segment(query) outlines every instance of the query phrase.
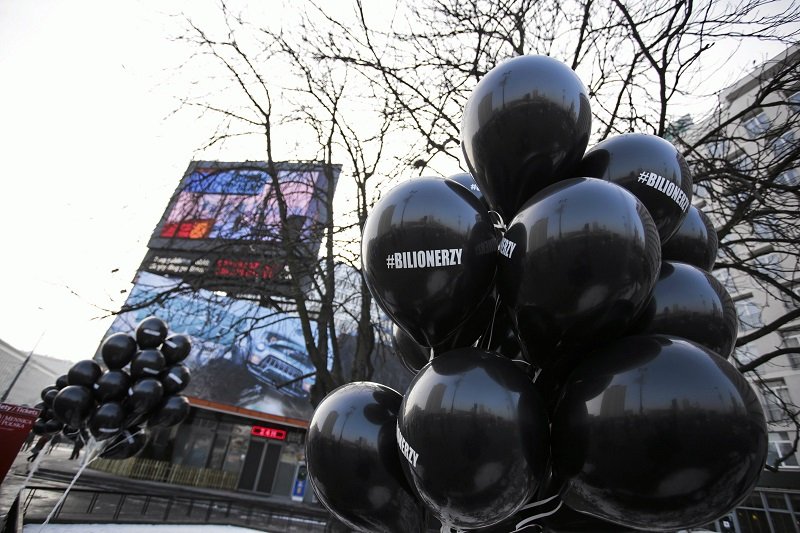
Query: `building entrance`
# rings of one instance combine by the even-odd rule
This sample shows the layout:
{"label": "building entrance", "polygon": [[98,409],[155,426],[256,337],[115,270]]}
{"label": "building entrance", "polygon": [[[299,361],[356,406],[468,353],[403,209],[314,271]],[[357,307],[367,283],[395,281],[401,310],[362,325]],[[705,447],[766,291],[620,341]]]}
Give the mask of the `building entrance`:
{"label": "building entrance", "polygon": [[282,449],[282,445],[259,439],[251,439],[237,487],[239,490],[263,493],[271,493]]}

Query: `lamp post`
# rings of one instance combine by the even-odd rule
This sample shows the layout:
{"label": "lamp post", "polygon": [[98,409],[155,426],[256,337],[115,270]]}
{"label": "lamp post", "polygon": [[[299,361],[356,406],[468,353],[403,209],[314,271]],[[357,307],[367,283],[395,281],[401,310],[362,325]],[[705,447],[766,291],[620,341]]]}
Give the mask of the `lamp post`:
{"label": "lamp post", "polygon": [[28,353],[25,359],[9,385],[3,394],[2,398],[0,398],[0,403],[5,402],[9,396],[10,392],[23,372],[26,367],[39,343],[44,335],[44,330],[40,335],[33,347]]}

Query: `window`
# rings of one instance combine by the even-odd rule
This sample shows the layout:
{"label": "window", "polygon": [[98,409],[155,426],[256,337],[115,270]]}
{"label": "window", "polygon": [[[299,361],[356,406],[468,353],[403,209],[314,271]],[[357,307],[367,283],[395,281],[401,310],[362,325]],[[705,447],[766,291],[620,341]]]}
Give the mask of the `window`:
{"label": "window", "polygon": [[800,174],[797,169],[792,169],[786,171],[782,173],[776,178],[776,183],[787,186],[796,186],[800,184]]}
{"label": "window", "polygon": [[719,270],[715,270],[712,274],[725,288],[731,295],[737,294],[738,290],[735,280],[733,275],[729,269],[721,269]]}
{"label": "window", "polygon": [[760,352],[756,347],[752,346],[743,346],[735,348],[735,357],[738,362],[742,364],[746,364],[751,362],[760,356]]}
{"label": "window", "polygon": [[798,284],[791,287],[791,292],[795,295],[795,299],[791,300],[789,296],[784,296],[785,299],[786,297],[785,306],[788,312],[800,308],[800,284]]}
{"label": "window", "polygon": [[779,379],[764,381],[761,390],[764,401],[765,413],[769,422],[777,422],[785,419],[784,405],[791,405],[791,401],[785,381],[781,378]]}
{"label": "window", "polygon": [[744,122],[744,126],[751,138],[755,138],[764,133],[769,129],[771,123],[767,116],[764,112],[762,112],[752,118]]}
{"label": "window", "polygon": [[800,467],[797,460],[795,453],[792,452],[793,444],[793,439],[790,438],[789,432],[779,431],[781,432],[769,432],[769,443],[767,464],[773,465],[777,459],[785,455],[790,454],[781,464],[781,467],[796,468]]}
{"label": "window", "polygon": [[740,171],[744,173],[748,173],[754,171],[756,167],[755,162],[752,157],[747,154],[742,154],[734,159],[732,162],[733,167]]}
{"label": "window", "polygon": [[718,140],[712,141],[706,146],[707,151],[712,158],[719,159],[724,158],[727,154],[730,148],[730,139],[720,139]]}
{"label": "window", "polygon": [[762,326],[763,324],[761,316],[761,307],[750,299],[746,299],[736,302],[737,316],[738,314],[740,328],[742,331],[751,330]]}
{"label": "window", "polygon": [[[763,239],[771,239],[775,238],[775,233],[773,230],[769,221],[753,221],[753,229],[756,236]],[[760,258],[765,256],[759,256]]]}
{"label": "window", "polygon": [[798,92],[795,92],[789,96],[788,101],[790,103],[796,104],[800,104],[800,91],[796,91]]}
{"label": "window", "polygon": [[[800,348],[800,331],[793,331],[789,332],[785,332],[781,334],[782,338],[782,344],[784,348]],[[800,369],[800,353],[790,353],[788,355],[789,363],[793,369]]]}
{"label": "window", "polygon": [[775,157],[779,158],[785,155],[797,146],[793,131],[789,131],[774,140],[772,144],[772,149]]}

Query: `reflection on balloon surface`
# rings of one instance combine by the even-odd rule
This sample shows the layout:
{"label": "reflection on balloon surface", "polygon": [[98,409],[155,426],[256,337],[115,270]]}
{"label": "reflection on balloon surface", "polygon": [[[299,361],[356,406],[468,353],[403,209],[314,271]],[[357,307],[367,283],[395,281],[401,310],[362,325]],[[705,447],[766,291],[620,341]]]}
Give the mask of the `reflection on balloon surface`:
{"label": "reflection on balloon surface", "polygon": [[549,457],[549,433],[547,416],[530,379],[509,359],[474,348],[462,348],[445,353],[433,359],[413,380],[405,396],[398,420],[400,448],[404,455],[403,466],[425,504],[443,523],[454,527],[473,528],[489,526],[510,517],[533,496],[543,476],[545,464]]}
{"label": "reflection on balloon surface", "polygon": [[363,532],[422,532],[424,513],[401,469],[396,439],[397,414],[403,397],[395,391],[378,383],[356,382],[339,387],[324,398],[315,411],[310,423],[306,446],[309,479],[320,502],[339,520],[349,527]]}
{"label": "reflection on balloon surface", "polygon": [[557,348],[562,351],[597,345],[622,335],[642,308],[657,278],[660,265],[660,243],[655,226],[646,209],[630,192],[612,183],[592,178],[564,180],[543,190],[528,202],[513,220],[501,243],[497,285],[502,301],[507,306],[529,361],[540,367],[547,367]]}
{"label": "reflection on balloon surface", "polygon": [[712,270],[717,255],[718,245],[718,237],[712,223],[706,214],[694,206],[690,206],[688,213],[682,223],[666,243],[662,243],[662,259],[667,260],[673,260],[688,263],[709,272]]}
{"label": "reflection on balloon surface", "polygon": [[683,156],[669,141],[654,135],[635,133],[629,133],[610,137],[588,150],[575,172],[575,177],[590,177],[603,179],[617,184],[632,192],[645,206],[655,222],[662,242],[667,242],[682,222],[691,204],[692,194],[692,178],[690,169]]}
{"label": "reflection on balloon surface", "polygon": [[694,266],[678,262],[664,261],[662,265],[659,278],[641,315],[633,327],[634,332],[648,334],[663,334],[682,337],[700,344],[725,358],[729,358],[734,349],[738,331],[738,319],[734,304],[730,296],[720,282],[710,274]]}
{"label": "reflection on balloon surface", "polygon": [[766,459],[767,437],[764,415],[757,397],[743,376],[725,360],[690,341],[659,335],[626,337],[584,359],[570,377],[553,420],[553,457],[557,476],[565,482],[561,498],[573,509],[622,525],[651,530],[676,530],[707,524],[734,508],[755,486]]}
{"label": "reflection on balloon surface", "polygon": [[530,55],[512,58],[496,66],[478,82],[465,107],[461,130],[462,146],[465,158],[473,176],[492,207],[508,222],[528,199],[541,189],[568,175],[580,160],[587,146],[591,127],[591,112],[587,89],[571,68],[555,59],[545,56]]}
{"label": "reflection on balloon surface", "polygon": [[474,312],[492,288],[497,262],[497,236],[486,209],[477,198],[462,185],[443,178],[424,177],[406,181],[393,188],[375,205],[365,225],[362,240],[362,257],[364,277],[378,305],[420,345],[435,346],[447,340]]}

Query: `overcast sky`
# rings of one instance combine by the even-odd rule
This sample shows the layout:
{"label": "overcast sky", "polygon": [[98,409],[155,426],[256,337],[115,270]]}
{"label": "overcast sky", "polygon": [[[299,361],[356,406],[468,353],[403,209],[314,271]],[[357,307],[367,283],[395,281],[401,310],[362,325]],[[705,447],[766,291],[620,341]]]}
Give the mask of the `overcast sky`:
{"label": "overcast sky", "polygon": [[[198,123],[186,114],[170,115],[187,80],[175,71],[187,51],[168,39],[177,23],[167,15],[186,9],[199,18],[214,12],[213,2],[119,2],[76,0],[1,0],[0,5],[0,143],[3,191],[0,195],[0,299],[0,338],[18,348],[76,361],[91,357],[111,321],[99,318],[120,307],[146,249],[146,244],[183,172],[209,134],[208,124]],[[737,58],[741,66],[774,55],[778,49],[751,50]],[[222,160],[264,159],[258,150],[223,153]],[[278,16],[280,2],[257,3]],[[733,80],[717,74],[720,87]]]}

